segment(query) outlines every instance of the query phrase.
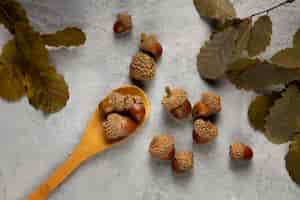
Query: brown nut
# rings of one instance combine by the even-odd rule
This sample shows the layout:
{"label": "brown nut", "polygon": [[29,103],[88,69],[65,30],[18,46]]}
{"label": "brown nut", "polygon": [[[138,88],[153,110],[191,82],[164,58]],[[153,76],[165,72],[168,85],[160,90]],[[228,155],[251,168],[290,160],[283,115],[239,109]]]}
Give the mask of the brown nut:
{"label": "brown nut", "polygon": [[142,52],[138,52],[133,58],[131,63],[130,66],[130,77],[135,80],[141,81],[152,80],[154,77],[156,73],[156,67],[155,60],[150,56]]}
{"label": "brown nut", "polygon": [[179,88],[175,88],[171,89],[170,87],[166,87],[166,91],[167,95],[163,97],[162,102],[162,104],[166,111],[170,113],[173,117],[180,120],[183,119],[187,118],[190,116],[192,109],[192,107],[190,102],[188,99],[187,93],[183,90]]}
{"label": "brown nut", "polygon": [[167,135],[158,135],[153,138],[149,146],[149,152],[153,158],[154,157],[157,158],[161,160],[172,160],[174,156],[175,152],[175,140],[173,136]]}
{"label": "brown nut", "polygon": [[193,116],[194,118],[203,117],[209,117],[221,111],[221,97],[211,92],[206,92],[202,94],[202,98],[200,102],[196,103],[193,108]]}
{"label": "brown nut", "polygon": [[230,146],[230,155],[232,159],[237,160],[251,160],[253,157],[253,152],[251,148],[247,145],[240,143],[235,143],[231,145]]}
{"label": "brown nut", "polygon": [[218,135],[218,130],[210,121],[206,121],[202,119],[197,119],[194,123],[193,135],[193,139],[196,144],[204,144],[209,142],[216,138]]}
{"label": "brown nut", "polygon": [[121,33],[127,33],[131,31],[133,26],[132,23],[132,17],[126,12],[122,12],[124,13],[119,13],[115,22],[113,28],[114,33],[118,34]]}
{"label": "brown nut", "polygon": [[172,167],[174,171],[174,172],[178,173],[182,173],[191,170],[193,167],[193,162],[194,164],[193,157],[193,153],[191,152],[183,151],[179,151],[181,152],[176,152],[176,153],[173,160],[172,161]]}
{"label": "brown nut", "polygon": [[157,61],[162,55],[163,51],[163,49],[156,36],[157,35],[146,35],[144,32],[143,34],[142,32],[141,37],[140,49],[145,52],[152,55]]}
{"label": "brown nut", "polygon": [[127,112],[135,104],[139,104],[143,105],[141,98],[137,96],[129,95],[125,95],[115,92],[111,94],[99,105],[101,111],[102,110],[103,111],[105,116],[109,114],[114,112],[121,113]]}
{"label": "brown nut", "polygon": [[140,122],[144,119],[145,113],[145,108],[144,104],[140,103],[136,103],[134,104],[130,107],[128,111],[130,115],[136,122]]}
{"label": "brown nut", "polygon": [[109,141],[114,141],[119,140],[128,136],[136,130],[137,125],[134,121],[127,117],[123,116],[119,114],[113,113],[114,114],[109,114],[107,118],[103,123],[104,133],[105,138]]}

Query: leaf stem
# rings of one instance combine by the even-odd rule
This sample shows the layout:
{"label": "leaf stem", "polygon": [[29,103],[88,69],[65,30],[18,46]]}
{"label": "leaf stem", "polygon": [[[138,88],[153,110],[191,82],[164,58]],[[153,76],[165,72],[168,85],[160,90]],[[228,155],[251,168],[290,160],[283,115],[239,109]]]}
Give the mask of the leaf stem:
{"label": "leaf stem", "polygon": [[265,10],[260,11],[251,15],[250,17],[252,17],[260,15],[266,13],[268,13],[287,4],[295,2],[297,0],[286,0],[272,7]]}

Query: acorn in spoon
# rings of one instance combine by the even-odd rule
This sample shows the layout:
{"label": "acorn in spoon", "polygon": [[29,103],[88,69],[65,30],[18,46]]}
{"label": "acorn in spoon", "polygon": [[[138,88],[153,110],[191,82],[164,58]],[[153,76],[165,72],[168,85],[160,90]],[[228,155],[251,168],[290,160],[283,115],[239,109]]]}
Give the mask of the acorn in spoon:
{"label": "acorn in spoon", "polygon": [[70,155],[34,192],[29,195],[28,200],[43,200],[47,199],[48,195],[53,191],[76,169],[85,161],[93,156],[110,148],[115,144],[122,142],[130,136],[136,133],[138,128],[142,127],[145,122],[148,118],[150,110],[150,103],[148,98],[140,88],[130,85],[125,85],[115,89],[106,97],[101,101],[98,107],[91,117],[78,145],[74,149]]}

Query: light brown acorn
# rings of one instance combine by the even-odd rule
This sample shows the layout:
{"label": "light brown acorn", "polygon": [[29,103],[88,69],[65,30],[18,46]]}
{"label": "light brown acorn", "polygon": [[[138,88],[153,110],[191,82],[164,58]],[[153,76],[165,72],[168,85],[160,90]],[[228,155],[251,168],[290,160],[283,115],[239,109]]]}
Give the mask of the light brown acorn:
{"label": "light brown acorn", "polygon": [[132,61],[130,65],[130,75],[131,79],[139,81],[144,81],[151,80],[155,77],[156,71],[156,65],[155,61],[152,57],[147,54],[142,52],[138,52],[134,57],[133,55]]}
{"label": "light brown acorn", "polygon": [[230,146],[230,155],[232,159],[237,160],[251,160],[253,157],[253,151],[250,146],[249,146],[238,142],[231,145]]}
{"label": "light brown acorn", "polygon": [[162,104],[166,111],[170,113],[173,117],[180,120],[183,119],[187,118],[190,116],[192,109],[192,107],[190,101],[189,102],[187,92],[182,89],[178,88],[175,88],[171,89],[170,87],[166,87],[166,96],[164,96],[162,100]]}
{"label": "light brown acorn", "polygon": [[194,162],[193,158],[193,154],[192,152],[184,151],[179,151],[181,152],[176,152],[176,153],[173,160],[172,161],[172,167],[175,173],[180,173],[186,172],[192,169],[193,167]]}
{"label": "light brown acorn", "polygon": [[200,101],[194,105],[193,110],[193,117],[196,118],[201,117],[205,117],[203,118],[209,117],[221,111],[221,100],[220,96],[214,93],[210,92],[206,92],[202,94],[202,98],[201,101]]}
{"label": "light brown acorn", "polygon": [[109,115],[108,114],[116,112],[117,113],[127,114],[131,117],[136,121],[139,122],[144,118],[145,112],[145,107],[140,97],[139,96],[129,95],[124,95],[116,92],[111,94],[99,105],[101,110],[103,111],[105,116]]}
{"label": "light brown acorn", "polygon": [[104,133],[105,139],[109,141],[114,141],[119,140],[128,136],[136,130],[137,126],[137,125],[133,120],[128,117],[120,115],[121,114],[111,113],[113,114],[109,114],[107,118],[103,123]]}
{"label": "light brown acorn", "polygon": [[145,52],[151,55],[157,60],[162,56],[163,50],[163,49],[156,36],[157,35],[148,35],[144,33],[141,33],[141,36],[140,49]]}
{"label": "light brown acorn", "polygon": [[206,121],[200,118],[194,121],[193,130],[193,139],[196,144],[204,144],[209,142],[215,139],[218,135],[218,131],[217,127],[209,121]]}
{"label": "light brown acorn", "polygon": [[123,12],[118,14],[115,22],[113,28],[114,33],[118,34],[122,33],[126,33],[131,32],[131,31],[133,27],[132,21],[132,17],[126,12]]}
{"label": "light brown acorn", "polygon": [[149,152],[153,158],[154,157],[157,158],[161,160],[172,160],[174,156],[175,152],[175,140],[173,136],[167,135],[156,135],[152,140],[149,146]]}

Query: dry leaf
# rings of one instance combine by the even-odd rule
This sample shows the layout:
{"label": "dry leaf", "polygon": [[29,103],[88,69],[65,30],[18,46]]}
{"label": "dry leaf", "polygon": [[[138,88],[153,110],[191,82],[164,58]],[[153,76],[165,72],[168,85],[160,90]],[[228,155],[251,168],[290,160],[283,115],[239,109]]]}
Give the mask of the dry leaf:
{"label": "dry leaf", "polygon": [[299,29],[294,36],[293,41],[294,48],[298,48],[299,50],[300,46],[300,29]]}
{"label": "dry leaf", "polygon": [[251,31],[250,37],[248,45],[248,52],[251,57],[258,55],[260,53],[264,52],[269,45],[271,41],[272,31],[272,22],[270,17],[266,15],[258,18],[258,19],[255,23]]}
{"label": "dry leaf", "polygon": [[39,109],[47,113],[52,113],[57,112],[63,108],[66,104],[69,97],[68,87],[64,79],[60,74],[56,73],[54,68],[49,66],[47,70],[48,71],[33,70],[26,76],[26,80],[28,84],[28,91],[27,95],[30,103],[37,109]]}
{"label": "dry leaf", "polygon": [[272,63],[279,65],[286,68],[300,68],[300,62],[299,49],[295,48],[286,48],[276,53],[271,59]]}
{"label": "dry leaf", "polygon": [[277,100],[274,105],[270,110],[270,114],[266,117],[266,126],[265,124],[266,134],[267,138],[272,142],[276,144],[281,144],[293,139],[294,133],[299,133],[300,129],[300,91],[296,85],[290,85],[287,89],[282,95],[282,97]]}
{"label": "dry leaf", "polygon": [[231,0],[194,0],[194,4],[200,16],[210,18],[208,19],[224,22],[229,19],[232,19],[236,17],[236,13],[235,9],[230,1]]}
{"label": "dry leaf", "polygon": [[71,27],[51,34],[43,34],[42,37],[43,40],[46,45],[51,46],[57,47],[62,46],[68,47],[73,46],[79,46],[85,43],[86,39],[85,33],[81,31],[81,29],[75,27]]}
{"label": "dry leaf", "polygon": [[264,132],[265,128],[265,119],[266,117],[269,113],[270,108],[274,105],[274,103],[277,99],[281,97],[280,93],[275,93],[268,95],[264,95],[258,96],[252,101],[249,107],[248,113],[248,117],[251,124],[253,128],[260,130]]}
{"label": "dry leaf", "polygon": [[25,90],[23,82],[24,77],[20,70],[15,65],[6,63],[0,60],[0,97],[1,97],[8,101],[15,101],[19,99],[25,94]]}
{"label": "dry leaf", "polygon": [[221,78],[224,74],[226,70],[226,66],[232,62],[232,59],[236,49],[236,41],[238,37],[238,31],[230,26],[229,28],[221,32],[215,34],[214,37],[201,48],[197,58],[197,62],[198,70],[202,77],[206,79],[210,79],[215,80]]}
{"label": "dry leaf", "polygon": [[289,174],[293,181],[295,181],[295,183],[300,184],[300,135],[296,135],[295,137],[295,141],[289,146],[289,151],[285,158],[286,162],[286,167]]}
{"label": "dry leaf", "polygon": [[300,76],[300,69],[289,69],[269,63],[266,61],[261,61],[257,59],[253,60],[249,59],[241,59],[231,65],[227,73],[229,78],[234,85],[238,88],[249,90],[255,90],[264,89],[272,85],[285,84],[295,80],[299,80]]}

